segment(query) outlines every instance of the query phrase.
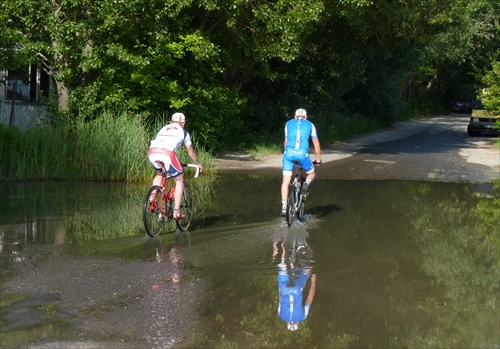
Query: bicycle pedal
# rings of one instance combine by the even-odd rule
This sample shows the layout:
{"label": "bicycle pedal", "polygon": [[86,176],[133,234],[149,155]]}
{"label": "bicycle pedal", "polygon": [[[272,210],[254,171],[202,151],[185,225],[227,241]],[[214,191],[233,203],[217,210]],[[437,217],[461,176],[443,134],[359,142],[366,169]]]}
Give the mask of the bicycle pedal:
{"label": "bicycle pedal", "polygon": [[176,215],[175,211],[173,214],[173,218],[177,220],[183,220],[181,219],[185,218],[185,214],[184,213],[180,213],[177,215]]}

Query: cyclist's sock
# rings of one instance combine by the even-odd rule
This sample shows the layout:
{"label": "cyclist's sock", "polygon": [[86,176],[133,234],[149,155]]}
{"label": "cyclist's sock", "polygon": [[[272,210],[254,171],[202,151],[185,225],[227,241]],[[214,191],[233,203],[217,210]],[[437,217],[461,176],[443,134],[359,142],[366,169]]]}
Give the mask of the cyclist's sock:
{"label": "cyclist's sock", "polygon": [[176,219],[185,217],[181,214],[181,213],[180,209],[174,209],[173,214],[173,218]]}
{"label": "cyclist's sock", "polygon": [[302,194],[306,196],[309,194],[309,186],[311,182],[311,180],[310,179],[306,179],[303,184],[302,187]]}
{"label": "cyclist's sock", "polygon": [[156,190],[152,192],[149,198],[149,201],[152,202],[156,200],[156,195],[157,197],[158,191]]}

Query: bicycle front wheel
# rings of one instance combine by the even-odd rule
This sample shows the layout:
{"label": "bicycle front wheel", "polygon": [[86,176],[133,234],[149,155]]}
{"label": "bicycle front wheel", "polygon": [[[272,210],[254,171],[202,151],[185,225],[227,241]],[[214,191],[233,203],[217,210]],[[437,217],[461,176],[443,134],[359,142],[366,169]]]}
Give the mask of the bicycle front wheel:
{"label": "bicycle front wheel", "polygon": [[143,207],[143,220],[146,232],[149,236],[153,237],[157,235],[161,230],[163,226],[165,220],[166,210],[166,200],[163,199],[161,190],[162,188],[160,185],[151,187],[146,196]]}
{"label": "bicycle front wheel", "polygon": [[187,230],[191,222],[193,213],[193,205],[192,192],[190,187],[188,183],[184,181],[183,185],[184,187],[182,199],[180,204],[180,208],[182,215],[183,213],[183,218],[176,220],[177,227],[182,231]]}

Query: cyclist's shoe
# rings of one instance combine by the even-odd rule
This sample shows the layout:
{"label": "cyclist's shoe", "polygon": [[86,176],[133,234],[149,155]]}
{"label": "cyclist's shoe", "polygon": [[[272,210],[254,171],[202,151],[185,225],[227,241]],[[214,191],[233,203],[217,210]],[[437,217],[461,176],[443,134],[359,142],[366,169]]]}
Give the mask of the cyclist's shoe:
{"label": "cyclist's shoe", "polygon": [[309,183],[307,181],[303,181],[305,182],[302,185],[302,195],[307,196],[309,195]]}
{"label": "cyclist's shoe", "polygon": [[286,216],[286,206],[284,207],[282,206],[281,212],[281,216],[284,217]]}
{"label": "cyclist's shoe", "polygon": [[175,210],[174,208],[173,217],[175,219],[182,219],[184,218],[184,214],[181,213],[179,209]]}
{"label": "cyclist's shoe", "polygon": [[158,194],[158,191],[153,191],[149,197],[149,202],[151,203],[155,201]]}

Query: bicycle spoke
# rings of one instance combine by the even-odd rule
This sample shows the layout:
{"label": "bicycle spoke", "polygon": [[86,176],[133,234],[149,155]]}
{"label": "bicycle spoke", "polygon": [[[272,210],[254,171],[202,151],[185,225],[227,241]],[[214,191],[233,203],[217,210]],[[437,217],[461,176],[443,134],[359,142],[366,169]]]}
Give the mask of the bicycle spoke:
{"label": "bicycle spoke", "polygon": [[183,231],[187,230],[191,222],[192,217],[193,213],[193,204],[191,188],[187,182],[183,182],[184,187],[183,196],[180,205],[181,212],[183,216],[182,218],[176,220],[176,223],[179,229]]}
{"label": "bicycle spoke", "polygon": [[161,230],[163,226],[166,212],[166,203],[161,192],[161,186],[153,186],[148,192],[145,199],[143,207],[143,220],[146,231],[148,235],[153,236],[157,235]]}

